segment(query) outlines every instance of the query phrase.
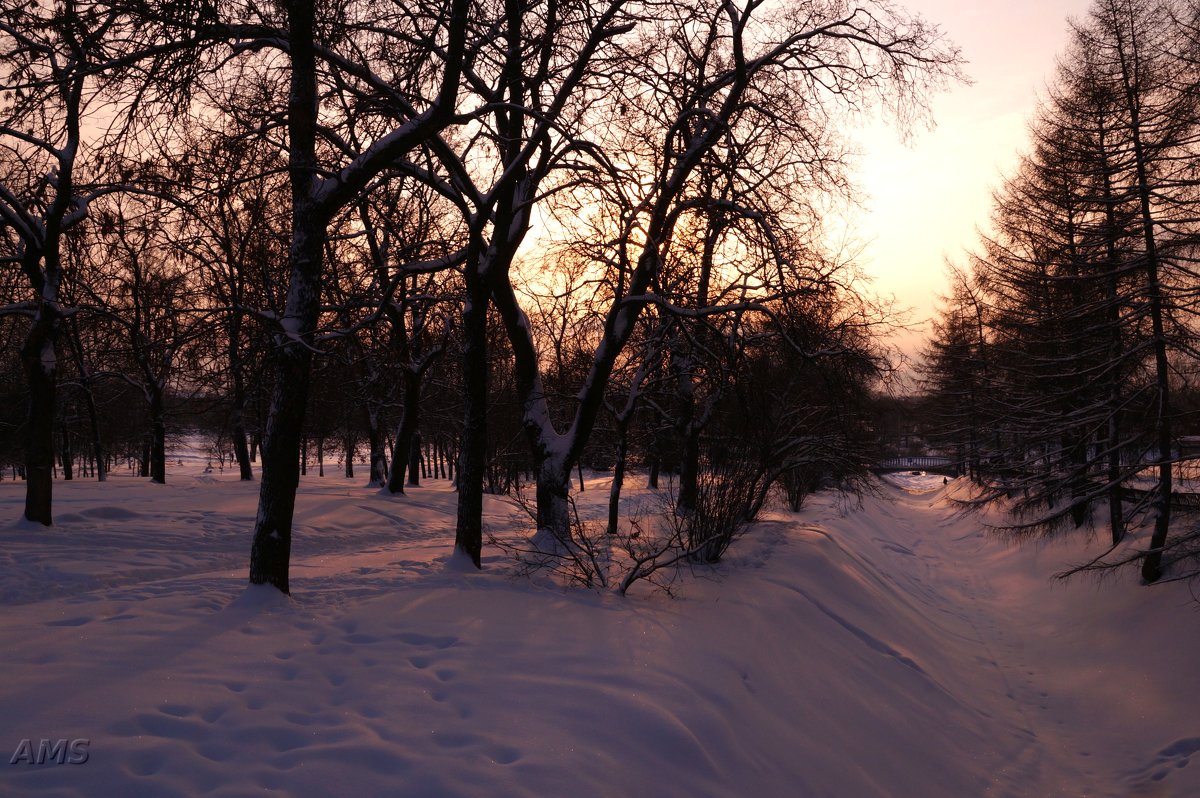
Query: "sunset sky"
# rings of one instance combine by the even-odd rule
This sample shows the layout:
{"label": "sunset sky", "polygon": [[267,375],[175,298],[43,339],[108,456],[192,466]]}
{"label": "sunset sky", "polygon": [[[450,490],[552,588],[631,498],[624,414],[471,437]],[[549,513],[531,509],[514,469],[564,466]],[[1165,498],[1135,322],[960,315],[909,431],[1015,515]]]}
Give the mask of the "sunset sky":
{"label": "sunset sky", "polygon": [[[961,260],[961,254],[977,240],[976,229],[987,224],[991,191],[1011,168],[1026,142],[1026,124],[1066,42],[1067,18],[1086,15],[1091,0],[1010,0],[1004,3],[964,2],[957,0],[902,0],[905,7],[938,24],[962,50],[973,85],[958,87],[933,99],[936,130],[916,130],[912,141],[903,144],[895,130],[879,125],[857,135],[863,154],[859,183],[868,196],[866,210],[857,221],[856,230],[866,245],[862,260],[879,293],[895,296],[900,306],[912,308],[912,320],[923,321],[934,313],[937,295],[945,291],[945,258]],[[926,328],[900,338],[901,348],[911,357],[919,348]]]}

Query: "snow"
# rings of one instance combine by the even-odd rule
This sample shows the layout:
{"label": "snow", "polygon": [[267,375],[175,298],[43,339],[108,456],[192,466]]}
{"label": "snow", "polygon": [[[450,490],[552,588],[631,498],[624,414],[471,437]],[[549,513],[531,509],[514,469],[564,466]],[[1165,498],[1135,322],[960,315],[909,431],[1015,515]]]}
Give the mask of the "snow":
{"label": "snow", "polygon": [[284,316],[279,322],[281,328],[287,337],[296,340],[300,339],[302,323],[300,317],[290,316]]}
{"label": "snow", "polygon": [[[0,640],[0,738],[11,757],[24,741],[87,739],[85,764],[13,764],[0,769],[0,796],[349,795],[458,796],[871,796],[1200,795],[1200,720],[1193,673],[1200,651],[1197,607],[1181,582],[1145,589],[1130,574],[1105,583],[1051,583],[1048,575],[1084,555],[1080,541],[1011,549],[979,533],[981,518],[955,515],[940,476],[897,475],[856,508],[829,496],[814,496],[801,514],[769,511],[715,573],[685,582],[674,599],[636,588],[629,597],[524,580],[489,546],[482,572],[462,568],[452,551],[455,496],[442,480],[389,497],[354,479],[305,477],[297,505],[291,597],[245,583],[245,570],[258,487],[187,461],[161,486],[117,473],[105,484],[77,480],[56,485],[57,525],[48,531],[19,525],[23,485],[0,481],[0,571]],[[485,522],[494,533],[529,523],[522,511],[489,496]],[[608,479],[597,474],[578,498],[582,512],[602,512]],[[648,501],[646,491],[629,490],[631,502]]]}

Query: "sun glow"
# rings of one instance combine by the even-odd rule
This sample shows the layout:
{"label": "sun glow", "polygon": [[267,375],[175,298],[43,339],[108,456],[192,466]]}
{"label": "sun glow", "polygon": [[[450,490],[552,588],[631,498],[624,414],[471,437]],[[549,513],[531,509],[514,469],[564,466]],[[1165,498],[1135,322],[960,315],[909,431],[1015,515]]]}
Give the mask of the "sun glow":
{"label": "sun glow", "polygon": [[988,228],[991,192],[1011,169],[1026,142],[1026,124],[1043,87],[1054,71],[1056,53],[1064,44],[1067,19],[1087,12],[1088,0],[1021,0],[1005,4],[970,4],[939,0],[907,0],[903,5],[941,26],[946,35],[962,48],[973,85],[955,87],[933,99],[934,130],[915,129],[907,143],[895,128],[879,122],[853,132],[863,154],[856,178],[864,194],[864,209],[852,223],[857,237],[866,242],[861,260],[881,296],[894,296],[899,307],[910,309],[911,329],[896,335],[894,342],[908,357],[916,357],[928,328],[927,320],[936,312],[937,296],[945,291],[945,260],[957,260],[978,241],[978,230]]}

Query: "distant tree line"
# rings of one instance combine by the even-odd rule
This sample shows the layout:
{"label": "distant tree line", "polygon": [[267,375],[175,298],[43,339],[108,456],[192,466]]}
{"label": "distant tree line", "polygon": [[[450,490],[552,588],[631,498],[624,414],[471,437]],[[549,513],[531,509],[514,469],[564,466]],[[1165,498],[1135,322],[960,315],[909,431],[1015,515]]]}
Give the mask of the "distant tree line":
{"label": "distant tree line", "polygon": [[620,522],[619,494],[630,465],[675,475],[679,556],[716,560],[737,524],[752,518],[773,485],[782,484],[795,505],[821,478],[862,475],[870,431],[861,409],[887,364],[873,331],[887,316],[859,292],[851,263],[827,247],[821,218],[850,192],[838,121],[878,102],[905,123],[922,114],[928,91],[957,74],[959,58],[933,25],[883,4],[812,0],[769,7],[761,1],[639,4],[622,0],[356,3],[99,0],[0,1],[0,389],[4,396],[0,455],[27,480],[25,518],[50,526],[54,472],[96,474],[136,460],[146,477],[164,482],[168,430],[201,418],[221,439],[213,454],[261,484],[249,579],[287,592],[293,509],[300,473],[337,454],[350,475],[354,451],[368,452],[369,481],[396,494],[430,474],[453,479],[458,491],[457,550],[480,565],[482,495],[532,482],[535,547],[550,556],[578,557],[581,529],[569,509],[573,473],[582,465],[613,469],[610,535],[638,537]]}
{"label": "distant tree line", "polygon": [[[1196,557],[1198,536],[1194,517],[1180,518],[1179,461],[1195,455],[1188,440],[1200,433],[1196,415],[1200,282],[1196,270],[1200,229],[1200,5],[1182,0],[1096,0],[1087,16],[1071,23],[1069,43],[1030,127],[1030,144],[1018,167],[995,194],[991,231],[965,265],[952,268],[952,284],[925,355],[925,387],[936,403],[940,446],[959,457],[971,477],[985,487],[979,502],[1006,501],[1014,514],[1004,530],[1018,538],[1099,524],[1108,530],[1112,548],[1082,571],[1138,562],[1145,581],[1156,582],[1171,564]],[[1146,531],[1134,546],[1121,545],[1132,528]]]}

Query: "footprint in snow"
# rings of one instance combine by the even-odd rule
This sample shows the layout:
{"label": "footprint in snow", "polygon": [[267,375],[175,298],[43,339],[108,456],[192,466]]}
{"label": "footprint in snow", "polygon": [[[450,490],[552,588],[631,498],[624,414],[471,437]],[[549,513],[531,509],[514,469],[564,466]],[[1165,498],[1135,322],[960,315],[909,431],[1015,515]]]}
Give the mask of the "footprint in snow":
{"label": "footprint in snow", "polygon": [[1129,772],[1129,782],[1135,793],[1143,790],[1150,785],[1167,779],[1173,771],[1184,769],[1190,764],[1191,757],[1200,752],[1200,736],[1180,739],[1160,749],[1150,762],[1141,768]]}

